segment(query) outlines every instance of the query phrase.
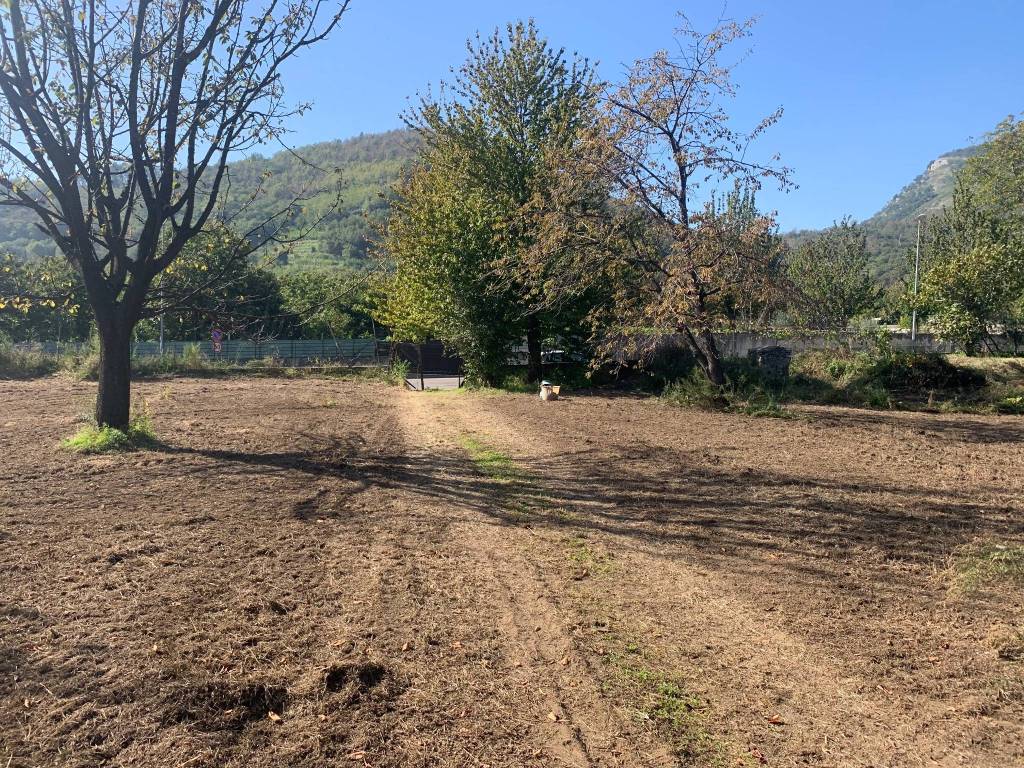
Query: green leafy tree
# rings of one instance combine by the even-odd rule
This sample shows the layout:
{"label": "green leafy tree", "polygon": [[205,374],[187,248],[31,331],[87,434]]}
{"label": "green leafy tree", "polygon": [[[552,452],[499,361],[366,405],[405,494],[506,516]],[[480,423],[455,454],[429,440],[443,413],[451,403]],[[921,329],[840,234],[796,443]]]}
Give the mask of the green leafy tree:
{"label": "green leafy tree", "polygon": [[719,217],[724,216],[732,221],[732,228],[738,232],[761,232],[745,248],[747,256],[738,263],[735,278],[722,288],[722,311],[730,328],[747,330],[764,328],[783,306],[788,284],[786,277],[785,244],[773,221],[765,229],[763,225],[769,221],[757,207],[756,196],[753,190],[736,188],[715,204]]}
{"label": "green leafy tree", "polygon": [[967,354],[975,354],[983,348],[996,352],[1007,352],[1007,341],[1015,351],[1019,348],[1024,332],[1024,242],[1019,239],[1011,221],[1005,216],[995,216],[987,205],[980,205],[967,176],[960,181],[952,204],[930,226],[926,265],[922,281],[919,302],[927,315],[928,321],[942,337],[952,341]]}
{"label": "green leafy tree", "polygon": [[367,274],[352,270],[290,272],[283,274],[279,279],[283,303],[283,310],[289,317],[291,335],[296,338],[365,338],[373,335],[374,329],[369,298]]}
{"label": "green leafy tree", "polygon": [[924,273],[919,304],[931,324],[943,337],[953,341],[969,355],[984,348],[995,352],[1018,351],[1024,338],[1024,123],[1011,117],[999,124],[978,153],[969,158],[958,177],[952,205],[945,209],[929,226],[925,252]]}
{"label": "green leafy tree", "polygon": [[[180,257],[155,280],[147,305],[154,313],[164,316],[165,337],[178,340],[203,340],[209,338],[214,327],[233,335],[259,338],[276,336],[288,331],[288,326],[280,284],[276,274],[251,262],[252,247],[247,239],[223,226],[215,226],[193,238],[183,249]],[[138,335],[143,338],[157,338],[159,325],[157,316],[140,322]]]}
{"label": "green leafy tree", "polygon": [[853,221],[847,218],[826,229],[812,240],[797,247],[788,257],[787,276],[793,289],[793,299],[789,308],[793,320],[804,329],[831,331],[839,331],[846,328],[850,320],[875,308],[882,294],[871,276],[865,235]]}
{"label": "green leafy tree", "polygon": [[996,221],[1006,233],[1019,240],[1024,239],[1024,122],[1011,116],[1000,123],[987,138],[982,151],[968,159],[959,177],[959,182],[971,192],[971,204],[982,214]]}
{"label": "green leafy tree", "polygon": [[495,254],[495,239],[499,226],[499,208],[484,193],[450,174],[450,165],[420,165],[399,188],[382,246],[388,266],[384,280],[378,286],[378,316],[395,338],[417,342],[436,337],[460,353],[466,363],[468,375],[487,385],[496,385],[511,348],[521,337],[521,321],[515,297],[498,295],[490,273]]}
{"label": "green leafy tree", "polygon": [[[421,138],[421,172],[402,190],[406,196],[438,194],[424,188],[423,179],[435,177],[446,196],[442,209],[450,212],[451,218],[416,217],[417,200],[398,206],[392,219],[402,219],[385,241],[393,259],[425,259],[399,241],[399,237],[431,240],[433,252],[446,251],[441,235],[453,239],[448,258],[464,258],[466,263],[428,270],[432,279],[412,285],[408,280],[395,280],[395,290],[410,289],[410,296],[396,297],[391,308],[404,304],[420,323],[402,322],[392,310],[387,313],[396,332],[411,326],[445,332],[443,339],[475,364],[482,377],[493,379],[514,345],[525,336],[528,350],[528,381],[541,378],[543,338],[564,333],[567,316],[552,308],[540,309],[534,297],[540,286],[518,282],[523,273],[515,268],[537,239],[536,221],[529,211],[533,200],[546,195],[552,181],[549,158],[577,140],[579,132],[596,120],[597,91],[590,62],[549,46],[532,21],[515,23],[485,39],[478,37],[467,44],[469,55],[450,83],[443,84],[438,99],[428,93],[404,118]],[[457,300],[462,309],[451,315],[453,291],[437,282],[448,274],[460,288],[472,284],[475,297]],[[500,319],[502,328],[453,328],[451,317],[477,323],[481,318]],[[434,233],[416,233],[410,228],[413,222],[438,228]],[[458,199],[473,215],[459,214],[447,202]],[[466,301],[480,302],[478,310],[469,311]],[[441,292],[437,297],[424,290],[428,285]],[[398,265],[399,272],[417,271]],[[455,224],[468,228],[461,233]],[[501,343],[504,351],[492,347]]]}
{"label": "green leafy tree", "polygon": [[0,335],[10,341],[79,341],[89,337],[92,319],[81,279],[62,257],[48,257],[36,262],[25,264],[9,256],[0,261]]}

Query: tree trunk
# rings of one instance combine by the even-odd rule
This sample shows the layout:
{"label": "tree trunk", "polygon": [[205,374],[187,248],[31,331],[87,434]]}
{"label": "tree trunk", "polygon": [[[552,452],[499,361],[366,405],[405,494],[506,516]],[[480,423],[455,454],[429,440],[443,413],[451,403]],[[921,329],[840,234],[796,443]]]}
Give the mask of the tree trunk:
{"label": "tree trunk", "polygon": [[678,329],[683,335],[699,367],[713,385],[720,388],[725,386],[726,381],[720,353],[712,333],[708,330],[702,330],[697,337],[688,326],[683,325]]}
{"label": "tree trunk", "polygon": [[726,381],[720,353],[713,335],[710,330],[703,330],[700,335],[701,344],[705,359],[704,370],[712,384],[718,387],[723,387],[726,383]]}
{"label": "tree trunk", "polygon": [[539,320],[535,315],[531,315],[528,320],[527,329],[527,341],[528,357],[527,380],[528,384],[538,383],[542,380],[543,372],[542,356],[541,333]]}
{"label": "tree trunk", "polygon": [[95,415],[97,424],[123,430],[128,429],[130,418],[130,388],[131,328],[118,323],[105,323],[98,326],[100,345],[100,357],[98,387]]}

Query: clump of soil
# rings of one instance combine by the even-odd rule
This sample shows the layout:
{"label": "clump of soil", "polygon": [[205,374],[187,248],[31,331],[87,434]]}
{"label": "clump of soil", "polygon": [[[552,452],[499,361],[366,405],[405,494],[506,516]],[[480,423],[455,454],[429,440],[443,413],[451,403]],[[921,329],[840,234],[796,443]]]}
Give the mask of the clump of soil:
{"label": "clump of soil", "polygon": [[280,717],[284,711],[289,699],[288,691],[284,686],[272,685],[260,682],[240,683],[208,682],[199,684],[173,687],[164,698],[164,724],[189,723],[202,730],[212,731],[241,729],[252,722],[267,719],[273,715]]}
{"label": "clump of soil", "polygon": [[325,672],[324,683],[325,690],[329,693],[339,693],[353,688],[360,693],[366,692],[383,682],[388,674],[387,669],[382,665],[371,663],[345,664],[332,666]]}

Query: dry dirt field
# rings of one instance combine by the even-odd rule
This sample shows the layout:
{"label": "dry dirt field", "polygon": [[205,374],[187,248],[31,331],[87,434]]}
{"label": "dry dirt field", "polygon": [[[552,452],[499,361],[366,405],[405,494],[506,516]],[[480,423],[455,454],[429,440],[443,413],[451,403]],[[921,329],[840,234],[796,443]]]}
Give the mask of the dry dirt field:
{"label": "dry dirt field", "polygon": [[966,766],[1024,766],[1024,648],[1005,639],[1024,628],[1024,594],[1011,582],[964,593],[953,580],[958,557],[978,547],[1024,543],[1024,419],[812,409],[788,421],[690,411],[632,397],[578,396],[547,404],[523,395],[415,393],[361,381],[248,379],[151,381],[136,387],[148,404],[161,443],[148,451],[92,457],[67,454],[57,445],[91,404],[92,386],[55,378],[0,386],[0,768],[47,766],[246,766]]}

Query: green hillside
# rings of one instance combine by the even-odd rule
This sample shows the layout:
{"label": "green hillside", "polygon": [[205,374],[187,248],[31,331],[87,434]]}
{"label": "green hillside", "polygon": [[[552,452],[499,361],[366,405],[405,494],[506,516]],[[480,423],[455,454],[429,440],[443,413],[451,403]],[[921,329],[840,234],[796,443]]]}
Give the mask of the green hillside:
{"label": "green hillside", "polygon": [[[979,151],[980,145],[947,152],[931,162],[925,171],[902,189],[877,213],[861,223],[872,259],[872,267],[879,280],[887,284],[895,283],[907,275],[908,262],[916,241],[917,217],[922,214],[929,215],[936,213],[952,201],[956,174],[970,157]],[[787,241],[796,245],[816,235],[815,230],[802,230],[787,234]]]}
{"label": "green hillside", "polygon": [[[289,246],[287,253],[279,255],[278,264],[298,268],[321,267],[341,264],[359,267],[367,258],[367,243],[375,222],[382,220],[387,208],[387,194],[414,153],[414,137],[409,131],[397,130],[384,133],[362,135],[348,140],[326,142],[277,153],[269,158],[257,155],[232,164],[225,204],[232,228],[245,233],[284,208],[298,196],[311,191],[322,190],[302,203],[303,209],[283,234],[293,236],[310,228],[320,217],[324,218],[302,241]],[[0,208],[0,252],[10,252],[23,259],[35,259],[56,253],[53,243],[34,226],[34,215],[20,208]],[[336,210],[329,210],[336,199],[336,186],[323,190],[336,175],[335,168],[340,172],[340,201]],[[278,256],[279,248],[274,248],[269,255]],[[261,182],[261,175],[269,171],[270,175]]]}
{"label": "green hillside", "polygon": [[[265,157],[257,155],[231,165],[231,183],[225,201],[235,230],[244,232],[254,228],[308,190],[323,190],[303,202],[303,210],[283,234],[293,237],[323,218],[304,239],[285,248],[269,247],[264,254],[283,267],[302,269],[338,265],[361,266],[367,259],[368,237],[387,212],[389,190],[414,155],[415,136],[405,129],[383,133],[362,135],[348,140],[319,143]],[[906,275],[907,256],[915,243],[917,215],[935,213],[951,200],[956,172],[979,147],[972,147],[948,152],[930,163],[927,169],[899,192],[879,212],[862,222],[876,275],[885,283],[894,283]],[[33,216],[20,208],[0,208],[0,249],[28,259],[54,254],[53,243],[36,229]],[[330,211],[336,192],[321,189],[330,182],[334,169],[340,171],[341,199],[336,210]],[[805,230],[789,233],[786,239],[794,245],[816,235],[815,231]],[[269,171],[269,176],[261,182],[261,175]],[[260,192],[250,201],[256,189]]]}
{"label": "green hillside", "polygon": [[[321,267],[339,264],[358,266],[366,262],[368,240],[375,224],[381,222],[386,214],[390,189],[414,154],[414,137],[409,131],[399,130],[377,134],[367,134],[343,141],[334,141],[305,146],[292,152],[282,151],[269,158],[254,156],[231,166],[232,186],[226,201],[233,228],[241,232],[257,227],[296,198],[316,189],[320,191],[301,203],[303,211],[282,234],[293,237],[313,228],[301,241],[287,247],[287,253],[281,256],[278,263],[297,268]],[[234,212],[259,189],[261,174],[268,171],[270,175],[263,183],[261,192],[239,213]],[[336,188],[331,185],[334,168],[341,173],[340,203],[336,198]],[[273,253],[282,249],[274,246]],[[337,201],[337,209],[330,210]]]}
{"label": "green hillside", "polygon": [[39,230],[35,223],[37,219],[35,215],[26,209],[18,207],[0,207],[0,254],[12,253],[17,258],[32,260],[54,255],[57,251],[53,241]]}

